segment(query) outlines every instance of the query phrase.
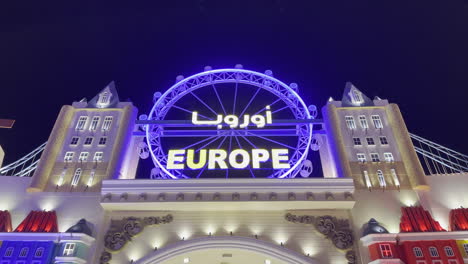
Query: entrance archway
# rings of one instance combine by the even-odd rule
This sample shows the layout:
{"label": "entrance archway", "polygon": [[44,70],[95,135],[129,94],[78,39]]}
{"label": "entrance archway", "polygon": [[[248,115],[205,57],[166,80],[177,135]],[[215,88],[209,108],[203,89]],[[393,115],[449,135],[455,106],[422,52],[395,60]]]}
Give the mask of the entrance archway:
{"label": "entrance archway", "polygon": [[209,264],[230,263],[286,264],[319,264],[318,262],[297,252],[288,249],[271,243],[256,239],[251,238],[234,236],[214,237],[210,237],[197,238],[185,241],[181,241],[167,246],[139,260],[134,264],[181,264],[185,263],[194,264]]}

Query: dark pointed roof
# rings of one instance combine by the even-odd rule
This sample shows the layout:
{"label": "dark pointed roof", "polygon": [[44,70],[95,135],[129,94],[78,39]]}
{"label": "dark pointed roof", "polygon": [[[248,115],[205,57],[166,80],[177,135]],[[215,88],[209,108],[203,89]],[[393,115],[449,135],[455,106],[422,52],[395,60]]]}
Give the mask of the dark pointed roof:
{"label": "dark pointed roof", "polygon": [[372,218],[364,225],[363,229],[363,233],[362,235],[363,237],[369,234],[386,233],[390,233],[382,226],[373,218]]}
{"label": "dark pointed roof", "polygon": [[99,95],[105,92],[107,92],[111,94],[110,103],[105,107],[108,108],[113,108],[120,102],[119,99],[117,91],[115,87],[115,85],[114,81],[112,81],[94,97],[89,101],[87,107],[90,108],[102,108],[97,104],[99,99]]}
{"label": "dark pointed roof", "polygon": [[92,231],[87,222],[85,218],[78,220],[77,224],[74,225],[69,228],[66,232],[69,233],[82,233],[92,236]]}
{"label": "dark pointed roof", "polygon": [[[344,107],[363,106],[374,106],[374,105],[373,101],[358,89],[350,82],[346,82],[345,88],[342,99],[342,106]],[[363,100],[363,103],[358,104],[354,103],[351,99],[352,95],[352,93],[354,90],[358,91],[360,93]]]}

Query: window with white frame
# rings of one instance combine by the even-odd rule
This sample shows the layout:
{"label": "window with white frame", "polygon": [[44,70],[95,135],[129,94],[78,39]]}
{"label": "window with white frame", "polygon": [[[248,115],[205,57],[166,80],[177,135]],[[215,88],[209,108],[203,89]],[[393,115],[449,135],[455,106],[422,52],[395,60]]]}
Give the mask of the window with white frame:
{"label": "window with white frame", "polygon": [[368,173],[365,169],[363,172],[363,174],[366,185],[367,188],[371,188],[372,186]]}
{"label": "window with white frame", "polygon": [[363,100],[361,92],[357,91],[359,90],[353,89],[351,93],[352,95],[352,99],[353,103],[359,104],[363,103],[364,100]]}
{"label": "window with white frame", "polygon": [[360,115],[359,118],[361,128],[366,129],[368,129],[369,128],[367,120],[365,116],[364,115]]}
{"label": "window with white frame", "polygon": [[96,152],[94,156],[93,161],[97,162],[101,162],[103,159],[103,152]]}
{"label": "window with white frame", "polygon": [[372,153],[370,154],[371,158],[371,161],[374,162],[380,162],[379,154],[377,153]]}
{"label": "window with white frame", "polygon": [[393,256],[390,244],[381,244],[379,245],[381,253],[381,254],[383,258],[392,258]]}
{"label": "window with white frame", "polygon": [[383,145],[388,145],[388,142],[386,136],[381,136],[379,137],[380,141],[380,144]]}
{"label": "window with white frame", "polygon": [[388,152],[385,152],[384,155],[384,160],[387,162],[394,162],[394,158],[392,153]]}
{"label": "window with white frame", "polygon": [[416,264],[426,264],[428,263],[424,260],[418,260],[417,259]]}
{"label": "window with white frame", "polygon": [[70,145],[77,145],[79,141],[79,137],[72,137],[70,143]]}
{"label": "window with white frame", "polygon": [[73,160],[74,152],[66,152],[64,158],[64,162],[71,162]]}
{"label": "window with white frame", "polygon": [[356,137],[354,137],[353,140],[354,145],[357,146],[361,146],[362,145],[361,140],[360,138]]}
{"label": "window with white frame", "polygon": [[97,129],[97,128],[100,118],[99,116],[94,116],[92,119],[89,130],[92,131],[96,131]]}
{"label": "window with white frame", "polygon": [[13,253],[14,249],[13,247],[9,247],[5,250],[4,257],[11,257]]}
{"label": "window with white frame", "polygon": [[421,248],[419,247],[415,247],[413,248],[413,252],[415,256],[416,257],[423,257],[423,253]]}
{"label": "window with white frame", "polygon": [[463,248],[466,254],[468,255],[468,243],[464,243],[466,244],[463,244]]}
{"label": "window with white frame", "polygon": [[400,186],[400,184],[398,176],[395,169],[390,169],[391,175],[393,179],[395,186]]}
{"label": "window with white frame", "polygon": [[443,264],[442,260],[432,260],[432,264]]}
{"label": "window with white frame", "polygon": [[36,249],[34,256],[38,258],[42,257],[44,252],[44,248],[42,247],[40,247]]}
{"label": "window with white frame", "polygon": [[91,186],[93,184],[95,175],[95,170],[93,170],[95,169],[91,170],[90,176],[87,183],[87,186]]}
{"label": "window with white frame", "polygon": [[458,264],[458,261],[455,259],[448,259],[448,264]]}
{"label": "window with white frame", "polygon": [[375,145],[374,139],[372,137],[368,137],[366,138],[367,144],[368,145],[370,146]]}
{"label": "window with white frame", "polygon": [[26,261],[16,261],[15,264],[26,264]]}
{"label": "window with white frame", "polygon": [[87,152],[81,152],[79,157],[79,161],[86,162],[88,158],[89,153]]}
{"label": "window with white frame", "polygon": [[19,257],[26,257],[28,253],[29,249],[30,248],[24,247],[23,247],[20,252]]}
{"label": "window with white frame", "polygon": [[75,172],[73,176],[71,184],[72,186],[76,186],[77,185],[82,174],[82,170],[81,168],[77,168],[75,171]]}
{"label": "window with white frame", "polygon": [[99,94],[98,102],[97,103],[98,107],[103,107],[107,106],[110,102],[110,100],[112,95],[109,91],[105,91]]}
{"label": "window with white frame", "polygon": [[439,257],[439,254],[436,247],[429,247],[430,256],[433,257]]}
{"label": "window with white frame", "polygon": [[103,146],[106,145],[107,139],[107,137],[100,137],[98,144],[99,146]]}
{"label": "window with white frame", "polygon": [[106,116],[104,119],[104,121],[102,127],[102,131],[106,131],[110,130],[111,125],[112,123],[113,117],[111,116]]}
{"label": "window with white frame", "polygon": [[377,170],[377,174],[380,187],[386,187],[386,183],[384,175],[382,171],[381,170]]}
{"label": "window with white frame", "polygon": [[455,255],[453,250],[452,247],[448,246],[444,247],[444,250],[447,256],[450,257],[451,257]]}
{"label": "window with white frame", "polygon": [[66,243],[64,248],[63,255],[65,256],[69,256],[73,255],[75,247],[75,243]]}
{"label": "window with white frame", "polygon": [[372,115],[371,117],[375,128],[378,129],[384,128],[383,127],[383,125],[381,119],[379,115]]}
{"label": "window with white frame", "polygon": [[84,144],[85,145],[89,146],[90,145],[91,145],[93,141],[93,137],[86,137]]}
{"label": "window with white frame", "polygon": [[88,119],[88,117],[86,116],[80,116],[77,123],[76,128],[76,130],[84,130],[86,125],[86,123]]}
{"label": "window with white frame", "polygon": [[362,163],[366,162],[366,157],[364,153],[357,153],[357,158],[358,162],[362,162]]}
{"label": "window with white frame", "polygon": [[346,124],[349,129],[356,129],[356,125],[353,117],[351,116],[345,116],[345,120]]}

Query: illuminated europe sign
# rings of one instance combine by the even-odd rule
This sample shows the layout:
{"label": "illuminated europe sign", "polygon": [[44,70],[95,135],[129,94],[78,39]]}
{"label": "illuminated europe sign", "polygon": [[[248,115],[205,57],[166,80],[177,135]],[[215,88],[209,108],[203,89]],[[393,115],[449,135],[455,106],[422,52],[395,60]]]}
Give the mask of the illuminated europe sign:
{"label": "illuminated europe sign", "polygon": [[[195,162],[195,149],[173,149],[169,150],[168,155],[167,169],[185,169],[184,160],[189,169],[202,169],[208,162],[208,169],[210,170],[218,168],[223,169],[233,168],[238,169],[246,169],[250,164],[253,169],[261,169],[260,163],[266,162],[271,158],[273,169],[285,169],[290,168],[288,153],[288,149],[280,148],[282,149],[271,149],[271,151],[263,149],[253,149],[249,152],[244,149],[234,149],[229,153],[223,149],[199,149],[198,162]],[[251,122],[258,128],[263,128],[267,124],[272,124],[272,116],[269,105],[264,108],[267,109],[265,116],[259,115],[244,115],[243,122],[239,126],[239,117],[235,115],[226,115],[223,120],[223,115],[217,115],[216,120],[198,120],[198,112],[192,112],[192,124],[196,125],[215,126],[219,129],[223,128],[222,121],[231,129],[240,128],[247,128]]]}
{"label": "illuminated europe sign", "polygon": [[155,168],[150,176],[155,179],[171,179],[231,177],[252,177],[291,178],[298,174],[307,157],[311,142],[313,129],[309,109],[297,93],[297,84],[287,85],[272,76],[271,70],[264,74],[239,68],[231,69],[208,70],[185,78],[179,78],[177,82],[164,93],[154,93],[154,104],[148,116],[139,119],[145,132],[147,145]]}

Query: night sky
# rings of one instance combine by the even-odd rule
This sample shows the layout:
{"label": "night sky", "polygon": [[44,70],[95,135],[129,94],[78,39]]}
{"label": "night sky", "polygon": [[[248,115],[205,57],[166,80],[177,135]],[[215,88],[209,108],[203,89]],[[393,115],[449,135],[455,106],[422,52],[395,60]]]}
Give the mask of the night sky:
{"label": "night sky", "polygon": [[0,8],[0,118],[17,119],[13,129],[0,129],[0,142],[6,153],[5,165],[21,157],[46,141],[61,107],[85,97],[90,99],[114,79],[121,99],[130,98],[142,113],[148,113],[152,104],[152,96],[155,91],[164,91],[173,84],[177,75],[187,76],[200,72],[206,64],[216,68],[232,67],[236,64],[243,64],[244,68],[262,72],[271,68],[275,77],[287,83],[298,82],[300,93],[306,103],[322,107],[330,96],[340,100],[346,81],[350,81],[371,98],[377,95],[399,104],[408,127],[411,132],[468,155],[467,131],[468,63],[468,3],[462,0],[438,1],[321,1],[317,4],[310,1],[161,1],[157,4],[147,5],[140,1],[129,1],[125,4],[85,4],[81,2],[63,1],[59,5],[49,6],[38,0],[34,5],[13,6],[14,1],[4,2]]}

